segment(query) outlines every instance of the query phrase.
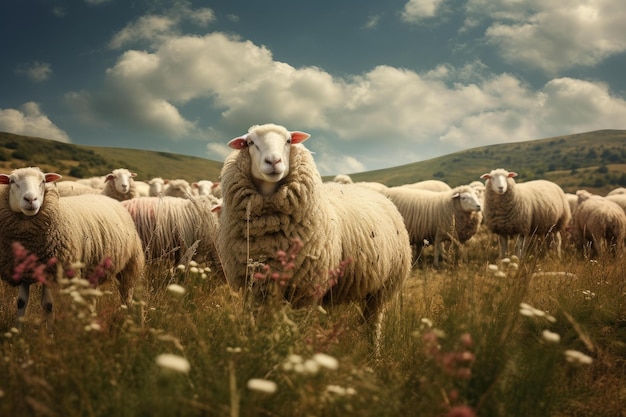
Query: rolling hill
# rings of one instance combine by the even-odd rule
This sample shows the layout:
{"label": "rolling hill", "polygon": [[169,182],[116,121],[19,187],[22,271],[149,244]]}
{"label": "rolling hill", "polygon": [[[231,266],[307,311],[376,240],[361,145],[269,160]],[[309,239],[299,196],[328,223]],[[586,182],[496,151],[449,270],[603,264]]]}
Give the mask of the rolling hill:
{"label": "rolling hill", "polygon": [[[595,193],[604,194],[613,188],[626,185],[626,130],[602,130],[523,142],[507,143],[474,148],[427,160],[386,169],[350,174],[354,181],[378,181],[391,186],[428,179],[440,179],[454,186],[471,182],[492,169],[501,167],[518,172],[520,181],[544,178],[557,182],[569,193],[583,187]],[[0,172],[8,172],[15,168],[33,165],[62,174],[66,180],[104,174],[113,169],[123,167],[137,172],[139,179],[147,179],[157,176],[168,178],[183,178],[189,181],[218,178],[222,163],[202,158],[170,153],[120,148],[88,146],[63,143],[51,140],[0,132]]]}

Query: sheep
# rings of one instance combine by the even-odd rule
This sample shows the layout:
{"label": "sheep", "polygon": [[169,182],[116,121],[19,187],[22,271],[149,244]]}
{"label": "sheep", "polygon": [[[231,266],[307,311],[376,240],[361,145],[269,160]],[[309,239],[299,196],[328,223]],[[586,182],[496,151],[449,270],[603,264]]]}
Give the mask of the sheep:
{"label": "sheep", "polygon": [[571,213],[565,194],[559,185],[547,180],[536,180],[523,183],[516,183],[514,179],[518,174],[501,168],[492,171],[481,176],[486,182],[484,216],[486,225],[491,232],[499,235],[500,257],[504,258],[508,250],[508,238],[517,236],[516,249],[516,255],[521,258],[526,240],[533,235],[539,237],[552,235],[556,247],[557,255],[561,256],[561,234],[567,226],[571,218]]}
{"label": "sheep", "polygon": [[622,194],[626,194],[626,188],[624,187],[618,187],[614,189],[607,193],[607,196],[618,195]]}
{"label": "sheep", "polygon": [[208,180],[200,180],[192,183],[191,184],[193,191],[195,191],[194,195],[212,195],[213,183],[212,181]]}
{"label": "sheep", "polygon": [[191,200],[167,196],[162,197],[146,197],[138,199],[125,200],[121,203],[130,213],[142,242],[147,261],[153,261],[159,259],[168,260],[175,263],[180,263],[188,249],[192,248],[196,251],[188,255],[198,262],[209,264],[217,270],[220,270],[215,243],[217,231],[217,217],[212,211],[218,202],[214,196],[198,196]]}
{"label": "sheep", "polygon": [[76,181],[66,180],[53,182],[55,187],[56,187],[61,197],[73,195],[90,194],[98,194],[102,191],[92,187]]}
{"label": "sheep", "polygon": [[51,322],[53,306],[51,291],[47,283],[55,282],[56,268],[49,261],[55,259],[58,266],[68,270],[80,262],[85,265],[85,276],[101,284],[111,276],[117,277],[119,292],[123,303],[131,304],[135,284],[142,275],[145,260],[140,240],[131,217],[119,202],[100,194],[88,194],[76,196],[60,197],[56,188],[46,184],[60,179],[61,175],[54,173],[44,173],[37,167],[15,169],[10,175],[0,173],[0,183],[9,187],[0,187],[0,230],[0,277],[11,285],[19,287],[17,306],[18,324],[25,313],[29,297],[29,285],[39,280],[36,272],[25,271],[21,276],[14,276],[14,268],[18,266],[13,254],[13,245],[18,242],[26,250],[37,257],[39,261],[47,265],[42,295],[42,303],[47,323]]}
{"label": "sheep", "polygon": [[593,195],[585,190],[578,190],[576,194],[578,197],[578,203],[574,218],[575,227],[578,235],[578,243],[585,247],[590,240],[591,246],[599,256],[606,253],[611,252],[618,254],[622,252],[626,235],[626,213],[617,203],[599,195]]}
{"label": "sheep", "polygon": [[88,186],[89,186],[95,189],[101,190],[104,189],[106,176],[92,176],[94,177],[76,179],[78,180],[75,181]]}
{"label": "sheep", "polygon": [[613,195],[609,195],[605,198],[616,203],[626,212],[626,194],[611,194]]}
{"label": "sheep", "polygon": [[118,168],[120,169],[115,169],[110,173],[105,176],[105,186],[102,192],[102,194],[119,201],[127,200],[138,196],[134,180],[136,173],[130,171],[124,168]]}
{"label": "sheep", "polygon": [[149,187],[149,196],[152,196],[157,197],[163,195],[164,190],[165,186],[169,181],[164,179],[160,177],[154,177],[148,181]]}
{"label": "sheep", "polygon": [[379,182],[371,181],[372,182],[366,181],[361,181],[354,183],[355,185],[371,189],[372,190],[384,194],[388,187],[386,185]]}
{"label": "sheep", "polygon": [[473,181],[471,182],[470,182],[469,186],[473,188],[477,196],[481,202],[482,203],[484,203],[485,186],[483,182],[479,181]]}
{"label": "sheep", "polygon": [[146,197],[150,195],[150,184],[147,183],[149,182],[144,181],[140,181],[134,180],[134,184],[136,191],[136,196],[139,197]]}
{"label": "sheep", "polygon": [[[268,279],[252,281],[255,265],[262,264],[271,271],[283,271],[278,253],[287,249],[298,240],[303,246],[291,263],[293,275],[280,290],[282,296],[296,308],[319,304],[363,302],[363,318],[369,330],[371,346],[376,347],[385,304],[392,296],[397,294],[411,271],[411,250],[407,231],[400,214],[392,202],[379,193],[351,184],[324,183],[311,154],[302,144],[311,135],[297,131],[290,132],[285,127],[273,124],[251,126],[247,134],[230,140],[228,146],[235,149],[225,160],[221,173],[223,196],[217,244],[228,283],[239,289],[249,286],[257,299],[261,299],[271,284]],[[331,270],[341,267],[342,274],[338,275]]]}
{"label": "sheep", "polygon": [[403,217],[409,234],[411,244],[421,248],[425,239],[434,245],[434,266],[439,267],[439,251],[442,242],[451,241],[458,252],[459,245],[463,244],[477,233],[482,220],[481,209],[481,203],[472,187],[465,185],[446,191],[433,191],[407,188],[402,186],[394,187],[389,187],[385,193],[396,206]]}
{"label": "sheep", "polygon": [[420,189],[434,191],[448,191],[452,188],[446,183],[442,181],[438,180],[423,180],[425,181],[414,182],[416,183],[405,184],[402,186],[409,188]]}
{"label": "sheep", "polygon": [[169,181],[166,188],[164,189],[163,194],[165,196],[169,196],[183,198],[188,199],[193,196],[193,192],[191,186],[187,180],[181,179],[175,179]]}
{"label": "sheep", "polygon": [[353,183],[353,182],[352,178],[348,175],[346,174],[337,174],[333,179],[333,181],[342,184],[349,184]]}

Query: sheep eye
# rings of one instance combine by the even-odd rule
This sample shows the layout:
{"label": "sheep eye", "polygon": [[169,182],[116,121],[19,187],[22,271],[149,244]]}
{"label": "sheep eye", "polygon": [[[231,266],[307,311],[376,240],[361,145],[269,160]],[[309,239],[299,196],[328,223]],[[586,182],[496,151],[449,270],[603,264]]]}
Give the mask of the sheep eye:
{"label": "sheep eye", "polygon": [[249,147],[250,146],[254,145],[254,141],[250,140],[248,143]]}
{"label": "sheep eye", "polygon": [[287,144],[291,144],[292,140],[291,139],[287,139]]}

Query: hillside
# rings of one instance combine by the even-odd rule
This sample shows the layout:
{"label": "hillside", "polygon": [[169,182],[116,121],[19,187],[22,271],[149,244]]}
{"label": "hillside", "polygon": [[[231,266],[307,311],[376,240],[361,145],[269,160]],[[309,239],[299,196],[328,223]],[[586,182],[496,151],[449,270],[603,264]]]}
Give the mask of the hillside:
{"label": "hillside", "polygon": [[[603,194],[618,186],[626,186],[626,130],[601,130],[597,131],[522,142],[501,144],[479,147],[427,160],[391,168],[360,173],[350,175],[356,181],[378,181],[391,186],[428,179],[440,179],[452,185],[467,183],[477,179],[484,173],[499,167],[518,172],[520,181],[545,178],[555,181],[570,193],[581,187]],[[18,167],[36,165],[45,170],[58,172],[68,179],[104,174],[113,169],[123,167],[137,172],[139,179],[147,179],[157,176],[168,178],[183,178],[189,181],[218,178],[222,163],[202,158],[170,153],[131,149],[75,145],[44,139],[4,133],[0,133],[0,171],[7,172]]]}

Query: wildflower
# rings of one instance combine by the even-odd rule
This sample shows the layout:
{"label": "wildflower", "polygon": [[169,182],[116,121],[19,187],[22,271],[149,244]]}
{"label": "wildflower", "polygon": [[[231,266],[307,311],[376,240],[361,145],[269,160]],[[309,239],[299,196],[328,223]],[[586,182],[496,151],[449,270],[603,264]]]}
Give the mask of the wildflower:
{"label": "wildflower", "polygon": [[429,328],[432,328],[433,324],[432,320],[431,320],[427,318],[423,318],[420,320],[422,324]]}
{"label": "wildflower", "polygon": [[277,390],[277,384],[270,380],[254,378],[247,381],[247,388],[251,390],[265,393],[270,394],[274,394]]}
{"label": "wildflower", "polygon": [[320,367],[319,363],[312,359],[309,359],[304,362],[303,367],[303,373],[311,375],[314,375],[318,373]]}
{"label": "wildflower", "polygon": [[240,347],[227,347],[226,350],[227,352],[232,353],[240,353],[242,352],[242,348]]}
{"label": "wildflower", "polygon": [[587,300],[590,300],[595,297],[596,294],[593,292],[589,290],[583,290],[582,292],[585,297],[583,297]]}
{"label": "wildflower", "polygon": [[503,258],[502,260],[501,258],[501,263],[506,265],[510,263],[511,262],[510,258]]}
{"label": "wildflower", "polygon": [[181,373],[187,374],[190,369],[190,365],[187,359],[173,354],[160,354],[156,359],[157,365],[164,369],[176,372]]}
{"label": "wildflower", "polygon": [[335,370],[339,368],[339,363],[337,359],[329,355],[321,353],[316,353],[318,354],[313,355],[313,360],[318,364],[323,367],[331,370]]}
{"label": "wildflower", "polygon": [[506,275],[503,271],[499,271],[495,273],[494,276],[498,278],[502,278],[506,277]]}
{"label": "wildflower", "polygon": [[566,350],[565,352],[566,360],[571,363],[582,365],[589,365],[593,362],[593,358],[579,351],[575,350]]}
{"label": "wildflower", "polygon": [[190,266],[189,272],[193,274],[197,274],[199,273],[199,269],[195,266],[191,267]]}
{"label": "wildflower", "polygon": [[519,266],[517,263],[512,263],[510,264],[509,264],[508,268],[514,270],[518,270]]}
{"label": "wildflower", "polygon": [[341,396],[355,395],[357,391],[353,388],[349,387],[347,388],[336,385],[329,385],[325,388],[327,392]]}
{"label": "wildflower", "polygon": [[167,290],[176,295],[184,295],[186,291],[185,288],[177,284],[170,284],[167,288]]}
{"label": "wildflower", "polygon": [[185,265],[181,264],[179,264],[176,269],[179,271],[183,272],[186,268]]}
{"label": "wildflower", "polygon": [[560,336],[558,333],[552,332],[548,330],[543,330],[542,335],[543,339],[547,342],[552,343],[559,343],[560,341]]}
{"label": "wildflower", "polygon": [[520,306],[520,314],[521,314],[528,317],[545,317],[546,315],[547,314],[543,311],[535,308],[525,303],[521,303]]}
{"label": "wildflower", "polygon": [[498,266],[494,264],[490,264],[488,267],[489,270],[495,272],[499,270]]}
{"label": "wildflower", "polygon": [[192,260],[189,262],[189,266],[192,267],[197,267],[198,265],[196,261]]}

